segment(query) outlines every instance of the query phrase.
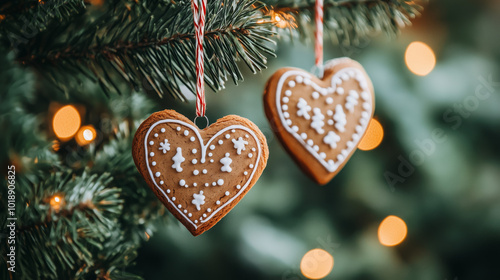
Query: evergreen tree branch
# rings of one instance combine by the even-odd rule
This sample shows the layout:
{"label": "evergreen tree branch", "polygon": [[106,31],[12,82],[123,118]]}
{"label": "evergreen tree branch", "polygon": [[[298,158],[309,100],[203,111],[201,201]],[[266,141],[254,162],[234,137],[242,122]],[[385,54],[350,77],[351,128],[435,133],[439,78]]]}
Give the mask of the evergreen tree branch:
{"label": "evergreen tree branch", "polygon": [[[419,1],[395,0],[325,0],[324,5],[324,22],[325,30],[330,36],[335,44],[346,46],[358,45],[367,40],[375,34],[383,32],[391,36],[397,34],[400,28],[411,24],[411,19],[419,15],[423,9],[422,4],[425,0]],[[307,40],[311,39],[314,33],[314,0],[295,1],[291,0],[270,0],[266,2],[270,9],[268,12],[271,16],[278,16],[287,23],[285,27],[292,33],[292,36],[296,36],[303,40]]]}
{"label": "evergreen tree branch", "polygon": [[[83,74],[99,83],[107,93],[112,89],[121,92],[114,78],[119,77],[137,89],[141,87],[153,90],[161,96],[168,93],[182,100],[195,89],[194,84],[195,69],[194,58],[194,31],[190,1],[181,1],[177,3],[163,3],[159,1],[146,1],[141,12],[118,5],[111,15],[104,15],[98,20],[91,23],[66,26],[45,32],[33,40],[20,53],[19,60],[24,64],[33,66],[62,90],[70,90],[61,80],[61,70],[74,74]],[[264,68],[267,60],[266,55],[274,55],[273,51],[266,43],[270,42],[273,32],[269,30],[269,24],[257,22],[262,18],[261,9],[264,5],[254,0],[242,0],[237,3],[229,0],[216,0],[208,3],[205,42],[205,81],[214,90],[222,89],[229,75],[235,83],[244,78],[236,62],[242,60],[255,73]]]}

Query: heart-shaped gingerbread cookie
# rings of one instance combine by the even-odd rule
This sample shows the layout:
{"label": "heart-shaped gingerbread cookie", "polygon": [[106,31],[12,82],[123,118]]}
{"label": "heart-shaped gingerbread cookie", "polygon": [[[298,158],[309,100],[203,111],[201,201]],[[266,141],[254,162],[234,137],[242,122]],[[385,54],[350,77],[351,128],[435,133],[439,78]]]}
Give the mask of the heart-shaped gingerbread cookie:
{"label": "heart-shaped gingerbread cookie", "polygon": [[276,134],[285,148],[304,171],[319,184],[323,185],[330,181],[342,168],[357,148],[358,143],[365,133],[374,111],[374,102],[373,87],[368,76],[360,64],[348,58],[342,58],[328,61],[324,67],[323,79],[319,79],[306,71],[294,68],[284,68],[277,71],[268,81],[264,95],[264,105],[267,117]]}
{"label": "heart-shaped gingerbread cookie", "polygon": [[133,145],[133,158],[138,169],[152,190],[172,214],[195,236],[199,235],[213,226],[227,214],[243,197],[257,181],[266,165],[268,154],[268,148],[265,138],[256,125],[244,118],[232,115],[224,117],[203,130],[199,130],[191,121],[182,115],[172,110],[165,110],[153,114],[141,124],[134,138]]}

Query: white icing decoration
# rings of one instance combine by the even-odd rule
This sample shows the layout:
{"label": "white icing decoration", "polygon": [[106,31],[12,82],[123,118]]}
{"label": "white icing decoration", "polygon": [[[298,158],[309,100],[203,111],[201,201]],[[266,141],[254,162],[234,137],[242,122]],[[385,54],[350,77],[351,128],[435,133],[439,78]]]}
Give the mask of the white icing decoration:
{"label": "white icing decoration", "polygon": [[219,140],[218,143],[220,145],[224,144],[223,143],[223,140]]}
{"label": "white icing decoration", "polygon": [[187,213],[188,213],[187,209],[186,209],[182,212]]}
{"label": "white icing decoration", "polygon": [[311,119],[310,118],[310,116],[308,112],[311,111],[311,107],[308,105],[306,100],[302,98],[299,98],[299,102],[297,104],[297,108],[298,108],[297,112],[297,116],[302,117],[303,117],[307,120]]}
{"label": "white icing decoration", "polygon": [[329,147],[333,149],[337,147],[337,143],[341,140],[340,136],[338,136],[335,132],[331,131],[329,131],[327,135],[323,138],[323,142],[331,146]]}
{"label": "white icing decoration", "polygon": [[154,144],[154,141],[150,141],[149,144],[152,145]]}
{"label": "white icing decoration", "polygon": [[314,115],[312,118],[312,123],[310,124],[311,128],[315,129],[318,134],[323,134],[324,132],[323,127],[325,124],[323,120],[325,119],[324,115],[322,114],[320,109],[318,108],[314,108],[313,111]]}
{"label": "white icing decoration", "polygon": [[192,213],[189,213],[188,216],[191,217],[192,217]]}
{"label": "white icing decoration", "polygon": [[184,186],[186,183],[187,182],[183,179],[182,178],[179,182],[180,187],[181,186]]}
{"label": "white icing decoration", "polygon": [[214,156],[213,155],[211,152],[207,155],[210,157]]}
{"label": "white icing decoration", "polygon": [[238,140],[232,139],[233,145],[234,143],[234,148],[237,149],[237,154],[240,155],[242,150],[246,150],[245,145],[248,145],[248,142],[246,141],[241,137],[239,137]]}
{"label": "white icing decoration", "polygon": [[152,166],[156,166],[156,161],[153,161],[152,164]]}
{"label": "white icing decoration", "polygon": [[326,154],[324,153],[320,153],[320,157],[323,159],[327,158],[326,157]]}
{"label": "white icing decoration", "polygon": [[192,164],[196,164],[197,163],[197,159],[193,159],[192,162]]}
{"label": "white icing decoration", "polygon": [[197,153],[197,149],[192,149],[192,153],[195,154]]}
{"label": "white icing decoration", "polygon": [[313,146],[314,144],[313,140],[312,139],[308,139],[310,140],[307,140],[307,144],[310,146]]}
{"label": "white icing decoration", "polygon": [[182,170],[181,163],[185,161],[185,159],[182,155],[182,148],[180,147],[177,148],[177,152],[176,155],[171,159],[175,162],[174,163],[172,166],[173,169],[176,169],[177,172],[182,172]]}
{"label": "white icing decoration", "polygon": [[160,185],[161,183],[163,186],[164,182],[165,181],[160,181]]}
{"label": "white icing decoration", "polygon": [[249,158],[252,158],[253,156],[252,152],[251,154],[250,152],[248,155]]}
{"label": "white icing decoration", "polygon": [[199,194],[193,194],[193,198],[192,202],[196,207],[198,211],[201,210],[200,204],[201,205],[205,204],[205,196],[203,195],[203,191],[200,191]]}
{"label": "white icing decoration", "polygon": [[346,116],[341,105],[339,104],[338,103],[335,109],[335,114],[333,117],[333,118],[335,122],[335,128],[340,132],[344,132],[345,130],[345,126],[347,122]]}
{"label": "white icing decoration", "polygon": [[313,99],[318,99],[320,96],[318,92],[313,92],[312,95]]}
{"label": "white icing decoration", "polygon": [[248,175],[248,172],[246,171],[244,171],[244,175]]}
{"label": "white icing decoration", "polygon": [[177,127],[176,130],[179,131],[181,130],[181,127]]}
{"label": "white icing decoration", "polygon": [[193,172],[193,175],[198,175],[199,173],[199,172],[196,168]]}
{"label": "white icing decoration", "polygon": [[[362,70],[352,67],[346,67],[336,72],[330,79],[330,85],[324,88],[309,80],[310,75],[299,70],[291,70],[283,73],[278,82],[276,90],[276,108],[284,129],[294,136],[301,145],[306,149],[330,172],[334,172],[343,164],[346,157],[340,162],[335,158],[321,158],[320,154],[323,147],[315,148],[307,144],[308,136],[305,132],[309,132],[305,130],[302,131],[295,123],[289,124],[289,116],[285,117],[281,107],[283,105],[282,101],[284,96],[288,97],[290,101],[295,99],[291,98],[294,93],[286,88],[286,83],[292,78],[299,76],[304,76],[304,84],[309,83],[313,90],[322,94],[325,93],[325,98],[324,102],[329,105],[333,105],[327,103],[326,99],[330,98],[335,99],[327,94],[343,94],[347,91],[341,85],[344,83],[340,77],[343,73],[352,72],[361,89],[358,93],[363,100],[362,112],[366,112],[370,117],[373,112],[373,96],[368,86],[369,83]],[[348,156],[357,146],[360,136],[365,131],[369,119],[361,117],[355,121],[363,124],[356,126],[357,137],[350,142],[350,147],[346,147]],[[345,124],[342,124],[344,118],[338,109],[337,118],[332,110],[326,112],[329,117],[327,119],[328,124],[338,125],[334,128],[337,135],[343,129],[345,133]],[[324,68],[328,69],[340,63],[353,61],[347,58],[342,58],[326,62]],[[323,127],[326,133],[330,132],[330,127]],[[301,105],[307,105],[307,101],[304,100]],[[344,114],[344,109],[341,104],[341,107]],[[300,94],[297,98],[300,98]]]}
{"label": "white icing decoration", "polygon": [[313,148],[316,152],[319,151],[319,146],[318,145],[314,145]]}
{"label": "white icing decoration", "polygon": [[254,148],[250,149],[254,152],[257,150]]}
{"label": "white icing decoration", "polygon": [[221,203],[218,199],[218,201],[216,201],[216,204],[219,205]]}
{"label": "white icing decoration", "polygon": [[159,150],[162,150],[164,154],[168,151],[170,151],[170,144],[166,138],[164,141],[165,142],[160,142],[160,145]]}
{"label": "white icing decoration", "polygon": [[212,186],[216,186],[218,184],[216,182],[212,182]]}
{"label": "white icing decoration", "polygon": [[193,142],[195,141],[195,137],[193,135],[191,138],[190,136],[190,141]]}
{"label": "white icing decoration", "polygon": [[286,105],[282,105],[282,109],[285,111],[288,110],[288,105],[284,104]]}
{"label": "white icing decoration", "polygon": [[215,161],[212,159],[210,159],[210,163],[213,163]]}
{"label": "white icing decoration", "polygon": [[193,183],[193,186],[196,187],[197,185],[197,183]]}
{"label": "white icing decoration", "polygon": [[183,207],[182,206],[181,204],[178,204],[178,207],[179,209]]}
{"label": "white icing decoration", "polygon": [[295,88],[296,83],[293,81],[289,81],[288,86],[293,88],[294,86]]}
{"label": "white icing decoration", "polygon": [[286,120],[286,121],[289,126],[292,125],[292,121],[289,119],[290,120]]}
{"label": "white icing decoration", "polygon": [[232,163],[232,159],[228,156],[231,154],[227,153],[226,152],[224,159],[223,157],[220,161],[220,163],[224,165],[221,167],[221,171],[230,173],[232,171],[232,167],[231,169],[230,165]]}
{"label": "white icing decoration", "polygon": [[205,216],[207,216],[204,212],[202,216],[205,218],[207,217]]}
{"label": "white icing decoration", "polygon": [[161,128],[161,132],[163,133],[167,130],[165,128]]}
{"label": "white icing decoration", "polygon": [[226,196],[229,196],[230,194],[229,190],[228,192],[227,190],[225,193]]}
{"label": "white icing decoration", "polygon": [[205,183],[205,187],[208,187],[209,185],[209,183]]}
{"label": "white icing decoration", "polygon": [[215,148],[215,146],[214,145],[210,145],[210,150],[214,150]]}
{"label": "white icing decoration", "polygon": [[291,115],[287,112],[284,112],[284,116],[285,118],[289,118],[290,116]]}
{"label": "white icing decoration", "polygon": [[349,92],[349,96],[347,96],[346,101],[345,108],[351,113],[355,112],[354,111],[354,107],[358,104],[359,94],[354,90],[350,90]]}
{"label": "white icing decoration", "polygon": [[303,81],[303,77],[302,76],[298,76],[294,79],[298,82],[296,83],[302,83]]}
{"label": "white icing decoration", "polygon": [[236,186],[237,189],[241,189],[241,186],[239,185]]}
{"label": "white icing decoration", "polygon": [[161,173],[160,172],[156,172],[155,175],[156,177],[160,177],[161,175]]}
{"label": "white icing decoration", "polygon": [[254,166],[255,165],[251,164],[250,163],[249,168],[253,168]]}
{"label": "white icing decoration", "polygon": [[156,133],[155,132],[154,137],[158,137],[158,133]]}
{"label": "white icing decoration", "polygon": [[189,135],[189,131],[187,130],[185,130],[184,133],[185,136],[188,136]]}
{"label": "white icing decoration", "polygon": [[171,192],[170,189],[167,189],[167,193],[170,193]]}
{"label": "white icing decoration", "polygon": [[284,102],[282,103],[288,103],[289,102],[289,98],[287,97],[283,97],[282,101]]}
{"label": "white icing decoration", "polygon": [[326,103],[328,104],[332,104],[334,102],[333,98],[329,97],[326,99]]}
{"label": "white icing decoration", "polygon": [[[232,129],[231,132],[234,133],[235,133],[235,129]],[[209,209],[210,209],[210,208],[209,207]]]}
{"label": "white icing decoration", "polygon": [[153,152],[151,152],[150,155],[152,157],[156,154]]}
{"label": "white icing decoration", "polygon": [[[205,143],[199,133],[198,128],[181,120],[171,119],[156,121],[148,130],[145,136],[144,143],[146,157],[145,158],[146,164],[149,173],[152,179],[155,176],[151,170],[149,157],[148,138],[152,130],[159,125],[172,123],[186,127],[192,131],[200,144],[201,157],[200,161],[205,161],[206,151],[213,141],[228,130],[237,129],[242,130],[246,132],[245,137],[248,138],[252,137],[257,145],[255,146],[257,150],[254,157],[255,163],[259,162],[262,155],[262,148],[260,145],[260,141],[252,130],[242,125],[231,125],[220,130]],[[256,165],[247,178],[245,183],[242,185],[241,189],[210,214],[206,219],[201,219],[200,222],[205,223],[216,215],[222,209],[230,204],[245,191],[255,175],[258,165]],[[177,198],[167,196],[167,193],[153,179],[153,182],[157,190],[174,206],[173,202]],[[179,214],[183,217],[195,228],[199,226],[190,219],[180,210],[178,210]],[[202,173],[207,175],[207,171],[205,168]],[[217,205],[222,204],[218,200]],[[180,166],[181,160],[178,165]]]}
{"label": "white icing decoration", "polygon": [[224,180],[222,179],[218,179],[217,181],[217,185],[222,186],[224,184]]}
{"label": "white icing decoration", "polygon": [[207,212],[211,212],[212,211],[210,207],[209,209],[208,207]]}
{"label": "white icing decoration", "polygon": [[227,139],[231,138],[230,137],[230,134],[226,134],[225,137]]}

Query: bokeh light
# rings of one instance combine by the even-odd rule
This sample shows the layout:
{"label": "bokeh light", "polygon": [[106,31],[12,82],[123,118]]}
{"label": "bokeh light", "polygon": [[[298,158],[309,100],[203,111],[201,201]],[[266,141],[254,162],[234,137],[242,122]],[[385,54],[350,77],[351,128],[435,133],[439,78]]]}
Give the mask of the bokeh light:
{"label": "bokeh light", "polygon": [[307,252],[303,257],[301,261],[300,266],[301,271],[304,276],[310,279],[321,279],[327,276],[331,271],[334,265],[334,260],[332,256],[326,251],[322,249],[314,249]]}
{"label": "bokeh light", "polygon": [[374,149],[379,146],[383,139],[384,135],[384,131],[382,126],[378,120],[374,119],[372,119],[369,124],[367,128],[367,130],[365,134],[361,140],[358,145],[358,148],[361,150],[366,151]]}
{"label": "bokeh light", "polygon": [[56,211],[59,211],[61,208],[63,202],[62,198],[58,195],[54,195],[50,200],[50,204],[52,209]]}
{"label": "bokeh light", "polygon": [[435,55],[433,51],[429,46],[424,43],[420,42],[413,42],[406,48],[405,58],[406,64],[409,70],[415,74],[421,76],[425,76],[429,74],[434,68],[436,64],[436,59]]}
{"label": "bokeh light", "polygon": [[78,132],[75,137],[75,139],[80,146],[83,146],[88,144],[92,142],[96,137],[96,132],[95,128],[91,125],[87,125],[89,126],[82,126]]}
{"label": "bokeh light", "polygon": [[381,244],[385,246],[395,246],[399,244],[406,238],[407,232],[407,227],[405,222],[400,218],[394,215],[390,215],[383,220],[380,225],[378,229],[378,237]]}
{"label": "bokeh light", "polygon": [[80,114],[74,106],[71,105],[67,105],[60,108],[54,115],[52,124],[53,130],[57,137],[62,140],[67,140],[74,136],[80,127],[81,121]]}

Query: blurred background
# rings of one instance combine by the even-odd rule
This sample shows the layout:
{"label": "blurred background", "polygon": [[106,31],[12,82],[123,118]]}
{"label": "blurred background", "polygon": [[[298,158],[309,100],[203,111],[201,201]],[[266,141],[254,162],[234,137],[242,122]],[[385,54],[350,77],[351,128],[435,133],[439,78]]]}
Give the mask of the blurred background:
{"label": "blurred background", "polygon": [[[373,136],[365,142],[367,151],[358,150],[340,173],[327,185],[319,186],[309,180],[291,160],[272,133],[264,115],[260,97],[266,80],[280,67],[292,66],[310,70],[314,62],[313,46],[295,42],[279,42],[276,59],[270,60],[268,69],[257,75],[245,74],[246,80],[238,86],[229,86],[221,92],[208,94],[208,114],[211,120],[227,114],[237,114],[250,119],[258,125],[267,137],[270,153],[268,165],[261,178],[245,198],[216,227],[194,239],[177,221],[159,228],[159,232],[140,249],[135,269],[150,279],[319,279],[499,279],[500,221],[500,38],[500,2],[492,0],[474,1],[457,1],[445,0],[429,2],[422,16],[413,20],[413,26],[402,30],[401,35],[393,41],[380,35],[355,47],[340,47],[325,43],[325,60],[345,56],[358,60],[366,69],[375,87],[376,105],[375,118],[382,127],[372,126]],[[186,113],[194,110],[192,103],[185,106]],[[383,139],[378,146],[379,130],[383,130]]]}
{"label": "blurred background", "polygon": [[[427,2],[422,16],[412,20],[413,26],[404,28],[398,37],[390,38],[381,34],[349,47],[340,47],[325,39],[325,60],[347,56],[359,61],[365,68],[375,87],[376,111],[368,132],[357,151],[339,174],[326,186],[319,186],[306,177],[285,152],[271,131],[263,111],[262,94],[266,81],[278,68],[290,66],[310,70],[314,63],[314,46],[297,40],[283,39],[277,44],[277,58],[268,58],[268,69],[254,75],[246,68],[242,69],[245,80],[236,86],[228,82],[225,90],[207,93],[207,115],[212,122],[225,115],[236,114],[252,120],[267,137],[270,153],[268,164],[259,181],[238,205],[214,227],[200,236],[194,237],[168,213],[140,178],[131,158],[130,140],[140,119],[157,110],[173,109],[187,116],[195,116],[194,99],[185,104],[168,96],[161,100],[154,94],[130,92],[105,96],[96,84],[81,83],[67,96],[33,73],[15,65],[13,54],[5,50],[0,60],[0,105],[0,164],[15,164],[18,176],[16,208],[19,216],[29,217],[19,222],[19,264],[28,276],[19,279],[69,279],[66,265],[60,270],[44,263],[52,260],[70,263],[74,260],[80,267],[68,269],[85,279],[133,279],[125,271],[150,279],[345,279],[353,280],[424,279],[440,280],[499,279],[500,223],[500,65],[500,0],[442,0]],[[104,214],[87,225],[88,242],[77,249],[64,230],[45,231],[39,223],[48,224],[81,198],[87,185],[92,186],[95,206],[107,194]],[[45,241],[57,235],[66,237],[56,247],[69,255],[64,258]],[[41,276],[28,268],[36,266],[52,270],[58,277]],[[55,170],[70,172],[73,180],[48,175]],[[85,174],[101,174],[109,171],[115,180],[110,183],[105,175],[98,178]],[[64,223],[71,231],[78,218]],[[13,279],[2,269],[1,279]],[[4,216],[6,206],[1,204],[0,211]],[[92,276],[83,275],[91,268]],[[88,263],[100,263],[93,268]],[[119,275],[109,274],[114,269]]]}

